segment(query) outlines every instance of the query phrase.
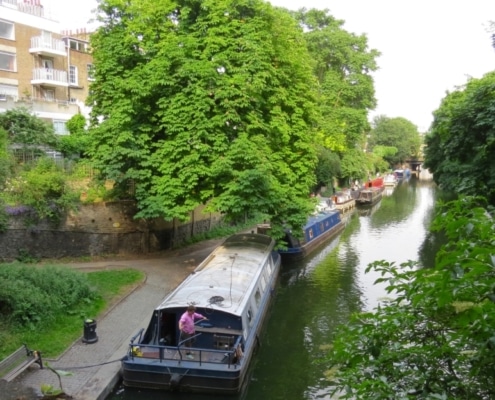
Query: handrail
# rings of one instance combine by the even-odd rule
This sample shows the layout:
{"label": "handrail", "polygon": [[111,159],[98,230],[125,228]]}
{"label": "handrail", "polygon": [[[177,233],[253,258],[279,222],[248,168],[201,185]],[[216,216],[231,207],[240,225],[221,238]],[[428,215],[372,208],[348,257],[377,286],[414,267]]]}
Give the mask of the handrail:
{"label": "handrail", "polygon": [[187,342],[192,340],[201,335],[201,333],[198,333],[181,341],[177,344],[177,350],[179,354],[181,362],[183,357],[182,356],[181,349],[180,349],[183,344]]}
{"label": "handrail", "polygon": [[135,341],[138,336],[141,336],[144,330],[144,328],[141,328],[134,337],[132,337],[130,341],[131,345],[132,345],[134,341]]}

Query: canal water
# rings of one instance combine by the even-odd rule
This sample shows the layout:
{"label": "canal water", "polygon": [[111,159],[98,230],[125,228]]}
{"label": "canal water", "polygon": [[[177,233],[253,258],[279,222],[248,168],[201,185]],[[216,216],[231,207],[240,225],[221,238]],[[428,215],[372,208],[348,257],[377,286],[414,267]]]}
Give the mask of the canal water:
{"label": "canal water", "polygon": [[[384,286],[374,285],[377,275],[372,272],[366,274],[365,270],[369,263],[378,260],[400,263],[410,260],[420,260],[425,264],[431,264],[434,256],[427,230],[430,223],[437,194],[435,186],[431,181],[421,181],[414,178],[402,182],[392,191],[388,190],[380,202],[371,209],[357,210],[346,218],[346,229],[337,238],[323,246],[309,258],[300,263],[283,265],[279,286],[273,306],[253,364],[250,382],[246,392],[236,397],[228,397],[233,400],[302,400],[331,399],[325,373],[327,367],[323,359],[331,343],[336,327],[347,322],[351,313],[366,310],[373,310],[387,295]],[[107,400],[218,400],[220,396],[210,396],[125,389],[119,386]]]}

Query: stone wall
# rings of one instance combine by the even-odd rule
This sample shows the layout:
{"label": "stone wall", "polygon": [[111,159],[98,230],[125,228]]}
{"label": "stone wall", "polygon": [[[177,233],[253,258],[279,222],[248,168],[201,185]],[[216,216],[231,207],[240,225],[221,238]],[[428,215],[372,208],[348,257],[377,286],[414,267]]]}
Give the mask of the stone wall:
{"label": "stone wall", "polygon": [[0,260],[7,261],[15,259],[24,254],[37,258],[54,258],[92,256],[114,254],[144,254],[161,250],[169,249],[182,243],[191,237],[208,231],[217,225],[222,217],[218,214],[204,213],[201,207],[192,212],[190,221],[183,223],[176,220],[168,221],[158,219],[149,221],[137,220],[133,218],[137,210],[134,202],[108,202],[80,206],[79,210],[69,212],[61,222],[55,225],[46,220],[36,225],[29,225],[25,215],[11,216],[8,229],[0,235]]}

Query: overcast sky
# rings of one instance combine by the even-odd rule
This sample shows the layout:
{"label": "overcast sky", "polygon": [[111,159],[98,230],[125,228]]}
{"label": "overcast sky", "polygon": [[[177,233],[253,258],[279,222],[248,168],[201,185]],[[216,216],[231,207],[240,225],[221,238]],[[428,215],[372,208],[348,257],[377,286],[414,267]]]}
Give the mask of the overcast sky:
{"label": "overcast sky", "polygon": [[[270,0],[272,4],[293,9],[305,8],[329,9],[332,16],[345,21],[344,29],[350,32],[367,35],[370,47],[379,50],[383,55],[377,60],[380,70],[374,73],[376,96],[379,104],[372,115],[385,115],[389,117],[404,117],[414,123],[422,131],[427,130],[432,120],[432,112],[437,109],[446,92],[466,83],[468,77],[478,78],[495,69],[495,51],[491,46],[490,35],[487,31],[490,21],[495,21],[495,0]],[[91,17],[91,11],[96,5],[96,0],[41,0],[43,4],[53,12],[63,24],[63,28],[83,28]]]}

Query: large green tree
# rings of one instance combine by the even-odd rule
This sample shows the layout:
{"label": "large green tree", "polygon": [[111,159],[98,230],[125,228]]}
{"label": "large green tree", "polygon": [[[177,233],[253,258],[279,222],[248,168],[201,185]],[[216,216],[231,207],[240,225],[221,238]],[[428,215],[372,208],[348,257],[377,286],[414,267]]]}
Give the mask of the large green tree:
{"label": "large green tree", "polygon": [[495,72],[490,72],[480,79],[472,79],[464,86],[450,93],[443,99],[439,108],[434,113],[434,120],[430,131],[426,138],[425,159],[425,166],[433,173],[435,181],[444,188],[459,193],[471,195],[480,194],[487,196],[490,203],[495,205]]}
{"label": "large green tree", "polygon": [[394,148],[398,151],[384,154],[384,159],[389,162],[391,166],[399,165],[405,162],[412,157],[417,157],[420,151],[422,140],[417,128],[412,122],[402,117],[392,118],[381,115],[375,117],[372,124],[373,128],[370,133],[370,137],[368,141],[368,147],[372,152],[376,146],[386,146],[390,148]]}
{"label": "large green tree", "polygon": [[235,218],[257,211],[269,215],[276,227],[284,222],[299,227],[305,220],[310,207],[308,195],[314,183],[316,152],[314,143],[315,109],[315,83],[301,29],[289,14],[260,0],[178,0],[138,0],[131,2],[120,0],[102,0],[99,4],[99,18],[102,25],[92,38],[95,74],[90,101],[94,105],[91,153],[104,177],[123,187],[130,178],[135,182],[140,217],[186,218],[198,204],[208,203],[209,207]]}
{"label": "large green tree", "polygon": [[375,93],[372,73],[378,69],[376,59],[380,54],[377,50],[368,48],[367,36],[348,32],[343,27],[344,21],[335,18],[329,14],[328,10],[302,9],[294,14],[304,30],[304,36],[313,61],[313,71],[319,82],[319,137],[323,145],[333,151],[343,153],[348,150],[363,146],[365,135],[369,131],[368,112],[376,107]]}

